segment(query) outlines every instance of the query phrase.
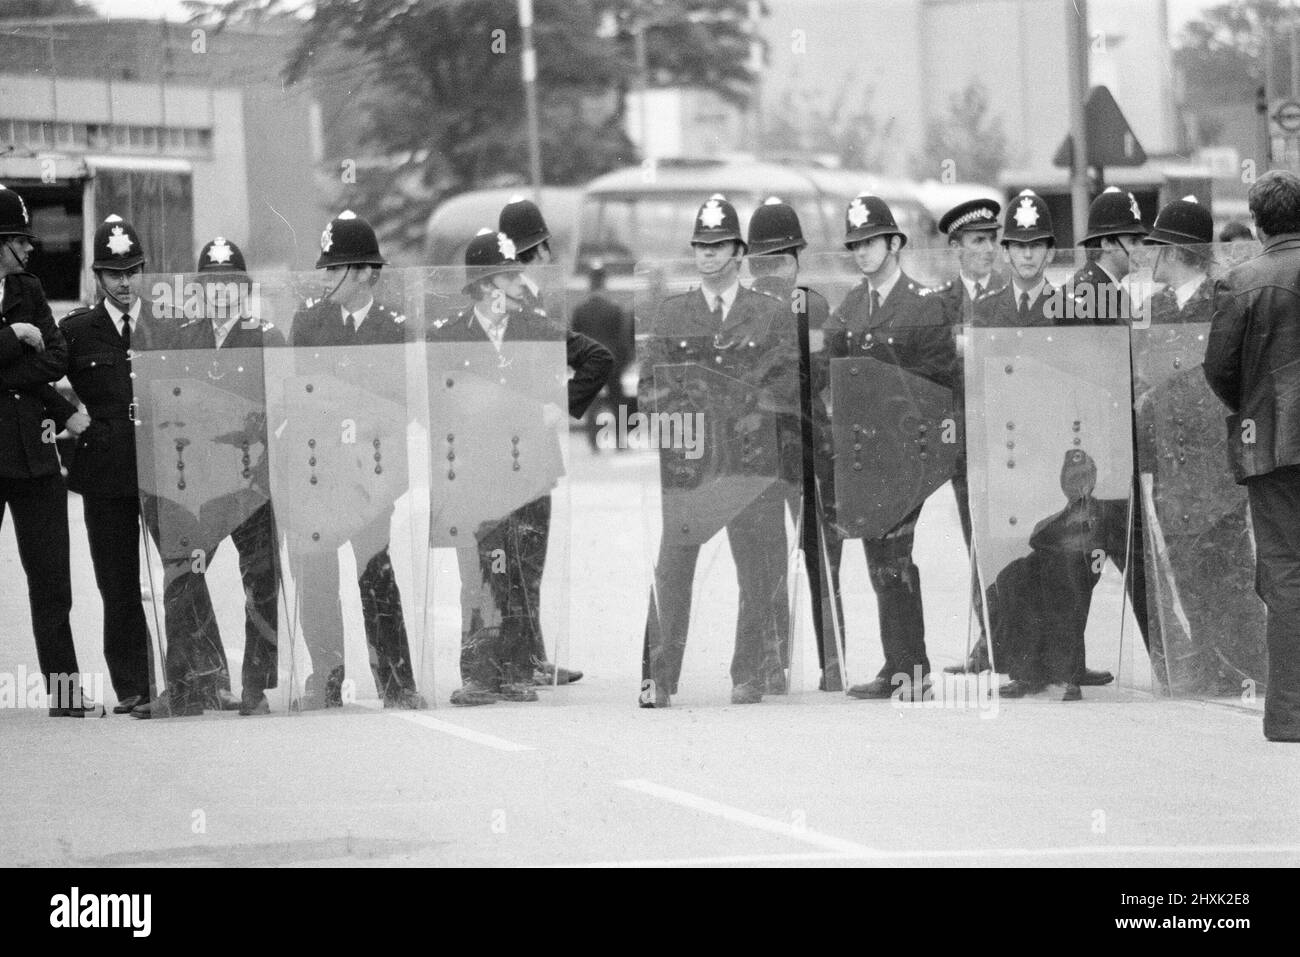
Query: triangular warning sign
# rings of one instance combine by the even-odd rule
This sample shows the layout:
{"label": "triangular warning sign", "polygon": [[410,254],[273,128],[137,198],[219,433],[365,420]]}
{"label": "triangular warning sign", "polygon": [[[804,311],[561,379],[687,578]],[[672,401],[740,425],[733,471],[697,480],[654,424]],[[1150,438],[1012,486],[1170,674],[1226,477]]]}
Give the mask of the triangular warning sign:
{"label": "triangular warning sign", "polygon": [[[1088,148],[1088,165],[1097,167],[1140,166],[1147,162],[1146,154],[1111,93],[1106,86],[1095,86],[1090,92],[1085,103],[1085,114]],[[1067,135],[1053,158],[1054,165],[1068,167],[1073,165],[1074,147],[1073,138]]]}

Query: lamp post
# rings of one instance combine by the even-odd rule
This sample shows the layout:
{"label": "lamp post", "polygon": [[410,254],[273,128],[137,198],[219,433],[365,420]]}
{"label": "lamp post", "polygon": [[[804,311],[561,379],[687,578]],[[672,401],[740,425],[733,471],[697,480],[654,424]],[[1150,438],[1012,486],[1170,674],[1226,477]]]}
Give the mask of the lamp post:
{"label": "lamp post", "polygon": [[538,200],[542,182],[539,124],[536,85],[537,67],[536,54],[533,41],[533,0],[518,0],[519,19],[522,35],[522,46],[521,65],[526,107],[530,179],[534,192],[534,198]]}

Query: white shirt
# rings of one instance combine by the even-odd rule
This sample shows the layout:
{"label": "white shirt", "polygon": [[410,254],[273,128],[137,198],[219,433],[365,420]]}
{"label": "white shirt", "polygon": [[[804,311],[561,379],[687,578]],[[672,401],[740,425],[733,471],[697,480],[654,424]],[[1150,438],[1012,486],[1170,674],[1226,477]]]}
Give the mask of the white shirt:
{"label": "white shirt", "polygon": [[474,308],[474,316],[489,338],[497,352],[501,351],[509,317],[507,312],[498,317],[489,310],[485,313],[481,309],[481,304],[476,304]]}
{"label": "white shirt", "polygon": [[[123,331],[124,316],[129,314],[124,313],[116,306],[112,300],[105,298],[104,303],[108,314],[120,336]],[[135,334],[142,305],[142,300],[137,298],[129,310],[132,334]]]}
{"label": "white shirt", "polygon": [[896,284],[901,274],[901,269],[895,268],[892,275],[880,285],[873,285],[868,281],[868,299],[873,291],[879,294],[880,305],[883,306],[890,293]]}
{"label": "white shirt", "polygon": [[1204,277],[1198,275],[1176,288],[1174,292],[1177,305],[1180,311],[1185,307],[1187,303],[1204,281]]}
{"label": "white shirt", "polygon": [[340,306],[341,310],[340,320],[345,322],[345,316],[350,315],[353,317],[355,329],[359,330],[369,311],[374,301],[371,297],[363,306],[356,310],[350,312],[346,309]]}
{"label": "white shirt", "polygon": [[1037,302],[1043,291],[1046,285],[1046,281],[1045,277],[1040,277],[1036,285],[1027,290],[1023,290],[1012,281],[1012,290],[1016,307],[1019,308],[1021,297],[1023,293],[1028,293],[1030,306]]}
{"label": "white shirt", "polygon": [[711,313],[721,302],[721,311],[724,322],[738,294],[739,288],[739,282],[737,281],[719,294],[714,294],[702,285],[701,290]]}
{"label": "white shirt", "polygon": [[973,279],[969,278],[963,273],[959,273],[959,277],[966,289],[969,298],[973,301],[977,298],[975,289],[976,285],[981,285],[986,293],[991,285],[992,274],[987,274],[980,279]]}

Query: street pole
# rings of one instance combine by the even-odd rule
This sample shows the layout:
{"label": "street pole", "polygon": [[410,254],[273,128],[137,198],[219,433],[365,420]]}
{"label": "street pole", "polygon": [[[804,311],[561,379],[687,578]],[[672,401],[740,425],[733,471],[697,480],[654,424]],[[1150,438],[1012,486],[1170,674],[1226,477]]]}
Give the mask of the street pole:
{"label": "street pole", "polygon": [[533,37],[533,0],[518,0],[519,21],[522,33],[522,49],[521,64],[526,106],[530,180],[534,191],[534,199],[540,202],[540,192],[542,181],[538,108],[536,87],[537,65]]}
{"label": "street pole", "polygon": [[639,18],[634,25],[634,45],[639,107],[639,146],[643,161],[651,158],[648,141],[648,56],[645,37],[646,23]]}
{"label": "street pole", "polygon": [[1090,203],[1088,172],[1088,148],[1085,109],[1085,103],[1089,88],[1089,42],[1086,0],[1063,0],[1067,25],[1066,38],[1069,86],[1070,133],[1073,141],[1073,161],[1071,167],[1071,184],[1073,241],[1076,245],[1086,233],[1088,210]]}

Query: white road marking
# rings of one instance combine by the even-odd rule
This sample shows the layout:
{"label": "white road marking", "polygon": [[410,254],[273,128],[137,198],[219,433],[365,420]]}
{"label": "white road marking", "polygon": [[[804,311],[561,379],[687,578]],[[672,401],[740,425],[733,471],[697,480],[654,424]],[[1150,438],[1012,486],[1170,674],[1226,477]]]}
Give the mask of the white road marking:
{"label": "white road marking", "polygon": [[488,734],[470,729],[422,714],[409,712],[395,712],[390,716],[402,719],[432,730],[437,731],[497,750],[508,752],[517,752],[534,750],[531,746],[521,744]]}
{"label": "white road marking", "polygon": [[684,791],[656,784],[643,778],[619,782],[622,787],[658,798],[667,802],[715,816],[727,821],[795,840],[845,856],[859,858],[878,856],[879,852],[865,846],[780,820],[763,816]]}

